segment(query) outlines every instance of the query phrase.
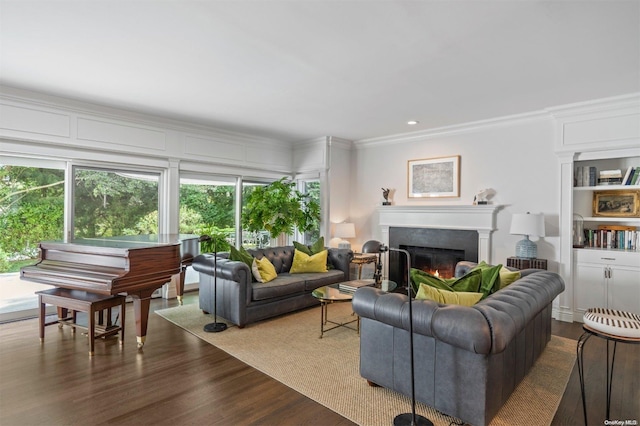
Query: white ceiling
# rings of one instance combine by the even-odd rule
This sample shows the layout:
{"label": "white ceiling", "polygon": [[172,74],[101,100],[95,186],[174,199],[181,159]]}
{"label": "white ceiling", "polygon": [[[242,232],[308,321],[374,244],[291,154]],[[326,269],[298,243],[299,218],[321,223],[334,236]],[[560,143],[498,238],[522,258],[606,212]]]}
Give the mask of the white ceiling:
{"label": "white ceiling", "polygon": [[[294,142],[322,136],[333,136],[356,140],[408,132],[539,110],[543,108],[640,91],[640,1],[580,1],[458,1],[375,1],[353,0],[298,1],[84,0],[0,0],[0,84]],[[412,118],[421,123],[411,127],[405,123]]]}

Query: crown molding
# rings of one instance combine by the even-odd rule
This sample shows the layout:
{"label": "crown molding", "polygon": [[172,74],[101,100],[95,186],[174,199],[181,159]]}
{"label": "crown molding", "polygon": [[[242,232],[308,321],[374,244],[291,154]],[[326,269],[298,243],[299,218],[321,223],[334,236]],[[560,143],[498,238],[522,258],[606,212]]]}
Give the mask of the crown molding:
{"label": "crown molding", "polygon": [[640,108],[640,92],[629,94],[576,103],[552,107],[546,109],[554,118],[558,119],[587,114],[607,112],[613,110]]}
{"label": "crown molding", "polygon": [[226,130],[197,123],[179,120],[112,107],[23,89],[4,85],[0,85],[0,100],[52,110],[76,114],[84,116],[97,116],[104,119],[122,121],[147,126],[182,132],[190,135],[258,146],[270,145],[289,149],[293,147],[292,143],[270,138]]}
{"label": "crown molding", "polygon": [[477,121],[413,132],[359,140],[352,142],[356,149],[380,145],[396,144],[421,141],[438,137],[442,137],[478,131],[495,127],[500,127],[540,120],[550,120],[586,114],[597,113],[623,109],[633,109],[640,108],[640,92],[628,94],[546,108],[541,110]]}
{"label": "crown molding", "polygon": [[422,141],[433,138],[473,132],[484,129],[507,126],[527,122],[550,119],[551,115],[546,110],[537,111],[500,117],[489,119],[441,127],[420,131],[359,140],[353,142],[354,146],[358,149],[366,147]]}

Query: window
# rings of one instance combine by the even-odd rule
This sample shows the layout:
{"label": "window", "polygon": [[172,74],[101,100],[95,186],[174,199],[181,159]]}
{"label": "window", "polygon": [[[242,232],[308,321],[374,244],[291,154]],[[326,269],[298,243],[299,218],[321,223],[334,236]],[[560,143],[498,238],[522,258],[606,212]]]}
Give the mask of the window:
{"label": "window", "polygon": [[[309,195],[311,199],[319,203],[321,202],[320,197],[320,180],[304,180],[300,182],[301,192],[305,193]],[[303,238],[303,242],[306,244],[312,244],[318,240],[320,236],[320,222],[318,221],[312,230],[304,233]]]}
{"label": "window", "polygon": [[75,238],[109,237],[127,235],[159,234],[159,173],[121,170],[74,167],[73,172],[74,179],[73,210],[73,234]]}
{"label": "window", "polygon": [[34,292],[52,287],[46,285],[20,280],[19,271],[22,266],[33,264],[38,260],[37,246],[40,241],[60,239],[64,236],[64,197],[65,179],[64,162],[8,157],[1,157],[0,162],[0,236],[0,321],[14,320],[37,314],[37,297]]}
{"label": "window", "polygon": [[[242,228],[242,245],[246,248],[263,248],[270,247],[272,242],[268,230],[262,230],[255,232],[251,232]],[[242,191],[243,195],[242,200],[242,204],[243,210],[246,205],[245,201],[248,195],[259,186],[266,186],[268,182],[248,181],[242,181]]]}
{"label": "window", "polygon": [[229,251],[229,245],[234,245],[236,236],[236,178],[211,176],[213,177],[183,175],[180,179],[180,233],[189,233],[212,236],[217,243],[215,247],[217,251]]}

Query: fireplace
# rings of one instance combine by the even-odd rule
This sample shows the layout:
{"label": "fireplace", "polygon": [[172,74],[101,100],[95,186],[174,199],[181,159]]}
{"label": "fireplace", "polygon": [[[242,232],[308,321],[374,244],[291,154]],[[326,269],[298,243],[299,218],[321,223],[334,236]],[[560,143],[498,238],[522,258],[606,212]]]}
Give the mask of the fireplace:
{"label": "fireplace", "polygon": [[[476,262],[478,261],[478,231],[465,230],[395,227],[389,227],[389,247],[404,249],[410,253],[411,267],[433,273],[437,270],[439,275],[444,278],[454,277],[455,266],[458,261],[466,260]],[[391,251],[388,258],[389,279],[398,283],[399,287],[406,286],[406,259],[403,253]]]}
{"label": "fireplace", "polygon": [[[442,276],[453,275],[453,269],[458,261],[463,260],[476,262],[484,261],[491,264],[491,235],[495,229],[496,212],[503,206],[497,205],[422,205],[418,206],[383,206],[378,208],[381,241],[392,248],[405,249],[411,253],[411,267],[418,265],[422,269],[431,267],[420,263],[435,262]],[[399,287],[406,286],[405,255],[391,250],[386,261],[384,275],[397,282]],[[448,266],[441,266],[446,262]]]}
{"label": "fireplace", "polygon": [[[435,248],[416,246],[409,246],[401,245],[400,248],[410,252],[411,264],[412,268],[415,268],[443,278],[449,278],[454,276],[455,270],[455,266],[458,261],[465,260],[465,250]],[[400,262],[403,266],[400,276],[406,276],[405,266],[405,262]]]}

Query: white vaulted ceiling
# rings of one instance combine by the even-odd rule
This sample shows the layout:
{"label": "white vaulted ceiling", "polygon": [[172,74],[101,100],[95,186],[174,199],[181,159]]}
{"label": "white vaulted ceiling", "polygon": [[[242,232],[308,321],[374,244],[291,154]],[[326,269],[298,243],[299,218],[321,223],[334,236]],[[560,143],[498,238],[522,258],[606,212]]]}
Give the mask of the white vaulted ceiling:
{"label": "white vaulted ceiling", "polygon": [[[536,111],[548,107],[640,91],[640,1],[354,1],[253,1],[39,0],[0,0],[0,83],[8,86],[294,142],[327,135],[358,140]],[[406,126],[409,119],[419,120],[418,126]]]}

